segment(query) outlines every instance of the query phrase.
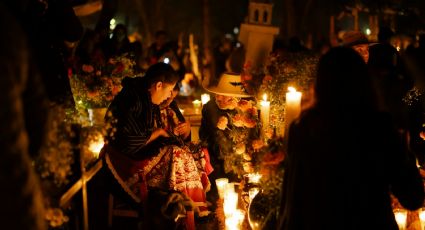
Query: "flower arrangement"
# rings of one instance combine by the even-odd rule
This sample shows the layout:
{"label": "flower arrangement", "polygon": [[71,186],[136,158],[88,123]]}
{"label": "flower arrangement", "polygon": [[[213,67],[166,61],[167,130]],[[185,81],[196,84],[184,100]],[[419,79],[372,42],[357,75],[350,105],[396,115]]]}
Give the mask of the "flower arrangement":
{"label": "flower arrangement", "polygon": [[122,79],[126,77],[131,77],[135,76],[134,68],[135,62],[125,55],[109,59],[107,63],[101,65],[83,64],[75,66],[73,71],[70,70],[68,74],[74,98],[78,107],[87,108],[94,108],[107,107],[114,97],[115,95],[119,93],[122,87],[121,84]]}
{"label": "flower arrangement", "polygon": [[219,118],[217,124],[219,145],[222,146],[220,155],[223,160],[224,158],[224,169],[226,173],[232,172],[240,177],[248,172],[253,172],[252,155],[255,152],[251,144],[250,145],[251,140],[259,138],[258,115],[256,104],[254,101],[243,99],[238,99],[226,115]]}
{"label": "flower arrangement", "polygon": [[69,217],[64,214],[61,208],[49,208],[46,210],[45,217],[45,218],[48,222],[50,227],[55,228],[62,226],[63,224],[68,222],[69,221]]}
{"label": "flower arrangement", "polygon": [[47,132],[46,138],[46,142],[41,149],[39,157],[37,159],[36,165],[42,179],[48,181],[52,181],[57,187],[61,187],[69,183],[69,177],[72,173],[71,166],[74,162],[73,146],[72,139],[76,136],[72,129],[72,124],[66,121],[66,117],[67,115],[65,109],[58,107],[56,108],[52,108],[52,112],[49,113]]}
{"label": "flower arrangement", "polygon": [[270,56],[267,64],[264,70],[262,79],[260,85],[260,93],[267,93],[271,102],[270,121],[273,128],[284,127],[284,122],[282,114],[284,114],[285,110],[286,92],[289,86],[293,86],[299,91],[308,92],[314,77],[315,69],[319,59],[319,56],[308,53],[288,53],[283,56]]}

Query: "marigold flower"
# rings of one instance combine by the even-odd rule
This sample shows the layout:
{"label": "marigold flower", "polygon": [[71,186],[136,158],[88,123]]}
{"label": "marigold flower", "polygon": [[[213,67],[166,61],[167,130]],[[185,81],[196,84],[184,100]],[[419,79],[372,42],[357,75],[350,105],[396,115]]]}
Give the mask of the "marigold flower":
{"label": "marigold flower", "polygon": [[233,120],[233,125],[237,127],[244,127],[244,118],[241,114],[237,114],[233,117],[232,122]]}
{"label": "marigold flower", "polygon": [[235,150],[236,154],[240,155],[246,152],[246,145],[244,143],[240,143],[235,146]]}
{"label": "marigold flower", "polygon": [[217,128],[221,130],[225,130],[227,126],[228,122],[228,121],[227,117],[223,116],[221,116],[218,121],[217,124]]}
{"label": "marigold flower", "polygon": [[244,126],[248,128],[254,128],[256,125],[256,121],[246,116],[245,115],[243,120],[244,122]]}
{"label": "marigold flower", "polygon": [[253,101],[244,100],[240,100],[238,103],[238,107],[239,107],[241,111],[245,112],[252,108],[253,107],[252,102]]}
{"label": "marigold flower", "polygon": [[256,140],[253,140],[252,142],[252,146],[254,150],[254,151],[258,151],[259,150],[264,146],[264,142],[260,139]]}

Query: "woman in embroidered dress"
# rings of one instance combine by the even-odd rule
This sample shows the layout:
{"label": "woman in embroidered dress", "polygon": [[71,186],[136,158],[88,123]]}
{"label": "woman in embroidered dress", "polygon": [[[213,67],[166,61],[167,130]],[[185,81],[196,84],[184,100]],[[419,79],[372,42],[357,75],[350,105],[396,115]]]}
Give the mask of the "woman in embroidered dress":
{"label": "woman in embroidered dress", "polygon": [[[202,194],[202,185],[199,173],[189,150],[180,140],[176,134],[179,129],[172,131],[166,130],[161,118],[159,105],[171,96],[171,92],[179,78],[173,69],[168,64],[158,63],[151,66],[143,78],[128,78],[123,81],[123,89],[114,99],[107,112],[106,121],[112,125],[106,138],[107,142],[102,151],[107,166],[116,180],[124,190],[138,204],[146,198],[146,187],[154,187],[167,190],[174,190],[183,192],[189,196],[195,204],[202,203],[206,198],[196,194]],[[201,192],[196,192],[198,188]]]}
{"label": "woman in embroidered dress", "polygon": [[198,183],[195,188],[191,188],[187,187],[184,189],[186,194],[188,194],[194,201],[196,200],[195,204],[200,210],[202,216],[208,213],[206,206],[206,193],[210,188],[210,183],[208,176],[213,170],[209,160],[208,152],[206,148],[200,148],[190,143],[191,139],[191,127],[190,123],[186,121],[179,108],[176,101],[174,100],[179,91],[179,85],[176,84],[169,98],[160,105],[160,111],[163,127],[166,131],[171,132],[186,145],[191,147],[191,154],[185,154],[186,162],[185,164],[191,164],[195,163],[202,183],[202,189],[201,191]]}

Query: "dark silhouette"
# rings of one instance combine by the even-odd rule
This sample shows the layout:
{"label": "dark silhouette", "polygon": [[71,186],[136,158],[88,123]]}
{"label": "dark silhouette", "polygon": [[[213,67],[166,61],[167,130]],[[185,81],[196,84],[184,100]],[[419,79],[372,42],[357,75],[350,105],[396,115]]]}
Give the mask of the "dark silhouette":
{"label": "dark silhouette", "polygon": [[163,55],[167,52],[169,47],[166,46],[168,38],[167,39],[167,34],[165,31],[161,30],[155,33],[155,42],[150,45],[147,51],[147,61],[148,65],[151,65],[157,63]]}
{"label": "dark silhouette", "polygon": [[[34,130],[33,134],[39,138],[34,139],[32,135],[28,135],[28,122],[24,119],[32,115],[33,121],[38,122],[41,126],[45,123],[39,121],[38,113],[44,109],[35,99],[39,98],[38,92],[43,91],[43,87],[39,83],[34,73],[30,73],[30,54],[25,34],[17,18],[21,12],[16,8],[11,8],[11,1],[4,4],[0,2],[0,26],[6,32],[2,34],[0,42],[0,71],[2,75],[0,79],[0,103],[2,107],[0,129],[0,182],[2,186],[0,193],[0,201],[3,206],[0,212],[0,219],[3,229],[20,229],[39,230],[46,229],[46,224],[44,218],[43,200],[37,175],[34,170],[29,153],[31,151],[37,152],[40,145],[41,140],[43,135],[42,130]],[[24,3],[22,1],[16,1],[12,4]],[[28,145],[32,143],[34,147],[30,149]]]}
{"label": "dark silhouette", "polygon": [[70,48],[72,44],[80,39],[83,33],[83,28],[79,20],[68,1],[56,0],[41,1],[33,0],[29,0],[30,4],[26,13],[25,20],[25,29],[28,34],[28,41],[33,52],[34,57],[34,61],[40,73],[48,96],[51,101],[57,104],[62,105],[72,108],[74,107],[74,102],[68,78],[68,74],[67,65],[68,59],[71,55]]}
{"label": "dark silhouette", "polygon": [[372,83],[367,71],[367,66],[360,56],[352,49],[340,47],[332,49],[319,60],[315,90],[316,102],[314,106],[303,112],[300,118],[291,124],[289,134],[281,213],[281,224],[279,229],[301,230],[306,229],[398,229],[392,212],[390,193],[394,194],[406,209],[415,210],[423,206],[424,190],[421,178],[415,164],[415,159],[407,154],[405,146],[387,114],[378,112],[375,100]]}
{"label": "dark silhouette", "polygon": [[128,38],[127,29],[124,24],[118,24],[113,31],[111,39],[107,40],[105,44],[104,50],[106,59],[108,59],[115,56],[120,56],[125,54],[129,54],[133,51],[130,42]]}

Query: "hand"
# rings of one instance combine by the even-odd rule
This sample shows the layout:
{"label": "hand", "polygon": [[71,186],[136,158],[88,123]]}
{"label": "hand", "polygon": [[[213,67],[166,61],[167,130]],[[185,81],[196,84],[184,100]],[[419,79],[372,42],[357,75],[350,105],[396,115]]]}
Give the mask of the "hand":
{"label": "hand", "polygon": [[179,136],[183,136],[184,138],[184,139],[188,137],[190,133],[191,129],[190,123],[188,122],[185,122],[178,124],[176,128],[174,129],[174,133]]}
{"label": "hand", "polygon": [[169,135],[164,129],[161,128],[154,130],[151,135],[148,141],[146,142],[149,143],[154,140],[161,136],[165,137],[169,137]]}

